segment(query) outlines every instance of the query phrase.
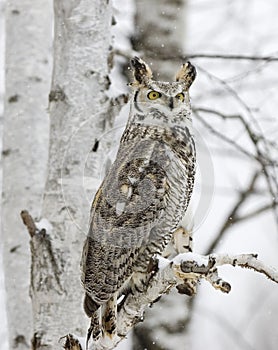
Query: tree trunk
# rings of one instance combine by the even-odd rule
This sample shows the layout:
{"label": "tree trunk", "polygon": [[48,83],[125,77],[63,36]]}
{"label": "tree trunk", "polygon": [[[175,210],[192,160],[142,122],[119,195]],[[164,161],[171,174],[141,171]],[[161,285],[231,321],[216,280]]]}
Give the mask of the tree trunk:
{"label": "tree trunk", "polygon": [[30,268],[30,255],[26,231],[20,219],[20,211],[24,208],[28,208],[35,216],[39,216],[41,205],[41,196],[45,182],[45,177],[47,162],[48,129],[49,125],[47,111],[47,94],[49,90],[51,73],[51,36],[52,14],[51,4],[46,0],[33,1],[29,0],[11,0],[6,3],[6,95],[4,105],[3,162],[3,202],[2,223],[4,247],[4,261],[6,296],[10,349],[30,349],[30,339],[32,323],[31,301],[29,296]]}
{"label": "tree trunk", "polygon": [[[34,316],[34,349],[55,349],[60,337],[70,332],[84,335],[88,325],[82,309],[83,292],[81,287],[79,265],[83,243],[87,230],[91,194],[87,196],[84,179],[87,174],[88,162],[103,158],[103,147],[97,147],[95,140],[107,129],[111,121],[108,114],[110,101],[105,93],[109,87],[108,62],[111,38],[110,31],[112,13],[110,2],[82,0],[55,0],[54,5],[55,25],[53,77],[51,91],[49,95],[50,109],[50,140],[48,174],[44,196],[42,216],[50,222],[45,227],[47,235],[43,230],[33,236],[31,244],[32,252],[32,265],[31,288]],[[94,175],[96,178],[100,172],[97,168]]]}

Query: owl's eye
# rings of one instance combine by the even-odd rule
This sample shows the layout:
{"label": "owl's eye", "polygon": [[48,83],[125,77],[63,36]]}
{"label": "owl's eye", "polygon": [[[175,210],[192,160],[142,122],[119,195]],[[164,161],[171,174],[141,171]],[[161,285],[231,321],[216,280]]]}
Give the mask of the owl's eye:
{"label": "owl's eye", "polygon": [[150,91],[147,95],[147,96],[150,100],[154,100],[160,97],[161,97],[161,93],[160,93],[156,91]]}
{"label": "owl's eye", "polygon": [[182,102],[183,102],[185,97],[183,93],[179,93],[176,95],[176,99],[177,98]]}

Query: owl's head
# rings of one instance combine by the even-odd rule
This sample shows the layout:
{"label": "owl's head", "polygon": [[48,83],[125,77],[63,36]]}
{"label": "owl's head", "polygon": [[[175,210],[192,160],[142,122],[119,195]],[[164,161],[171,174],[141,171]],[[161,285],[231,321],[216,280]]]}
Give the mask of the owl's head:
{"label": "owl's head", "polygon": [[134,77],[134,82],[129,85],[134,89],[134,112],[142,116],[155,115],[155,111],[161,113],[165,116],[168,117],[179,114],[189,106],[189,96],[188,91],[196,76],[196,69],[190,62],[184,63],[176,75],[176,80],[173,82],[165,82],[157,81],[152,79],[152,72],[148,65],[141,59],[135,56],[131,61]]}

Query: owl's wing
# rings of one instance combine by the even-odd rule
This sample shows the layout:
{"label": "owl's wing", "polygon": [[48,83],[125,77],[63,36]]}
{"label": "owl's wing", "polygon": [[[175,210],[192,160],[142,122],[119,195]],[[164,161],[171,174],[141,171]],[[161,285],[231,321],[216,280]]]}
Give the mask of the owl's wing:
{"label": "owl's wing", "polygon": [[151,231],[162,218],[167,202],[168,185],[167,180],[167,165],[169,161],[163,145],[152,142],[134,145],[122,145],[118,153],[117,158],[96,195],[92,207],[90,228],[87,241],[86,257],[83,253],[83,283],[86,290],[94,300],[100,303],[106,302],[116,290],[121,287],[131,274],[133,266],[138,257],[141,247],[147,245]]}

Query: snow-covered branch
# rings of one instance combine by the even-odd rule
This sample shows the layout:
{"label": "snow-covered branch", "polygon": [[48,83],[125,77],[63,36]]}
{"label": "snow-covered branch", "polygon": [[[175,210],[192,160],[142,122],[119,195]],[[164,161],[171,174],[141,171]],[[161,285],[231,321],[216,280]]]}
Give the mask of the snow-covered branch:
{"label": "snow-covered branch", "polygon": [[[236,267],[248,268],[263,274],[273,281],[278,283],[278,270],[266,265],[257,258],[257,254],[241,254],[237,255],[227,254],[212,254],[205,256],[194,253],[184,253],[178,255],[172,259],[166,259],[159,256],[154,261],[155,271],[151,276],[143,291],[135,291],[131,294],[126,295],[123,301],[119,303],[117,321],[118,326],[117,335],[111,339],[104,338],[100,339],[98,343],[94,345],[94,350],[107,350],[114,349],[117,345],[137,323],[143,321],[145,308],[153,304],[170,291],[174,287],[178,288],[179,293],[192,295],[196,293],[196,288],[197,284],[201,279],[205,279],[215,288],[225,293],[229,293],[231,289],[230,284],[219,277],[218,270],[218,266],[229,265]],[[79,340],[72,335],[68,335],[65,339],[65,349],[83,349]],[[72,343],[76,347],[71,347]]]}

